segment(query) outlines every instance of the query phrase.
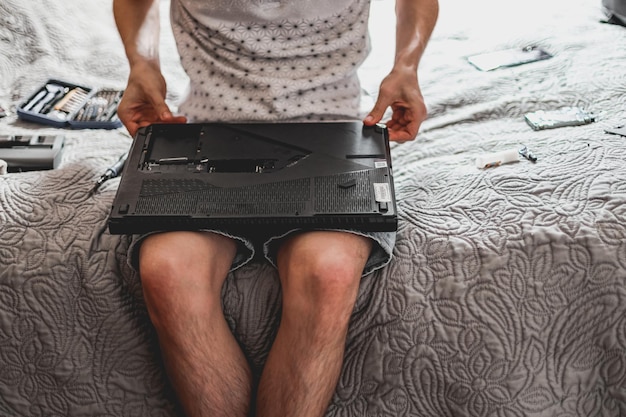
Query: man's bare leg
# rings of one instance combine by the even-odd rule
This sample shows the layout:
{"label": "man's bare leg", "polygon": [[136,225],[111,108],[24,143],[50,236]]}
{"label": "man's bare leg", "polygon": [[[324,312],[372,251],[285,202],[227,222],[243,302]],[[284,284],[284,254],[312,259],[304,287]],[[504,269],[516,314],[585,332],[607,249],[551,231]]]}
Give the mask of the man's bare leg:
{"label": "man's bare leg", "polygon": [[157,331],[166,369],[183,408],[188,417],[208,416],[212,417],[225,416],[229,417],[246,416],[250,406],[251,374],[246,360],[224,318],[221,302],[221,290],[236,251],[236,245],[232,239],[213,233],[173,232],[149,236],[142,244],[140,251],[140,273],[149,315]]}
{"label": "man's bare leg", "polygon": [[318,417],[324,414],[333,395],[341,370],[349,321],[355,303],[361,276],[372,246],[369,239],[349,233],[337,232],[310,232],[297,235],[285,243],[278,254],[278,266],[283,295],[283,308],[280,327],[266,363],[259,386],[257,402],[257,417]]}

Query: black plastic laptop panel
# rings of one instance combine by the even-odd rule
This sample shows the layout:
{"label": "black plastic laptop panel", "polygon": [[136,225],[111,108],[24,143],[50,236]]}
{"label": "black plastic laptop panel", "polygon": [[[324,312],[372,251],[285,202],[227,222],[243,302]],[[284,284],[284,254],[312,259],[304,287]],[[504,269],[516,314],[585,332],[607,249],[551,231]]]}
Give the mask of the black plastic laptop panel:
{"label": "black plastic laptop panel", "polygon": [[112,234],[136,234],[156,231],[217,229],[235,232],[256,232],[301,229],[327,229],[346,228],[367,231],[394,231],[398,226],[387,131],[383,124],[367,128],[360,122],[327,122],[323,123],[265,123],[243,124],[206,123],[190,124],[156,124],[141,129],[134,139],[109,218],[109,229]]}

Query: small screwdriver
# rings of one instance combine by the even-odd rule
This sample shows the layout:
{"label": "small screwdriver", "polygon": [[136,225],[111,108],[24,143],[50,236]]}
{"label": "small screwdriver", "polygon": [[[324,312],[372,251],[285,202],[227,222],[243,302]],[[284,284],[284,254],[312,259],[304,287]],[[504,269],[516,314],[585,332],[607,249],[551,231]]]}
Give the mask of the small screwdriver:
{"label": "small screwdriver", "polygon": [[124,167],[126,160],[128,156],[128,153],[124,153],[118,160],[115,164],[108,168],[107,169],[104,174],[102,174],[96,183],[90,194],[92,195],[95,194],[102,184],[110,179],[117,177],[122,171]]}

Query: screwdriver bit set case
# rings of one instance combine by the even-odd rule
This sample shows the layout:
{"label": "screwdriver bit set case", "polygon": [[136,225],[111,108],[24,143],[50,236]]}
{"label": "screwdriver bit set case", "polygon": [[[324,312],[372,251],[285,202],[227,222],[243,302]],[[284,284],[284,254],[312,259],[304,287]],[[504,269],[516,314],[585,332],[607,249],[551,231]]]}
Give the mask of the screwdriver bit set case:
{"label": "screwdriver bit set case", "polygon": [[16,109],[18,117],[25,120],[61,128],[84,129],[113,129],[123,126],[117,115],[117,107],[124,91],[113,89],[96,89],[50,78],[42,87],[37,90]]}

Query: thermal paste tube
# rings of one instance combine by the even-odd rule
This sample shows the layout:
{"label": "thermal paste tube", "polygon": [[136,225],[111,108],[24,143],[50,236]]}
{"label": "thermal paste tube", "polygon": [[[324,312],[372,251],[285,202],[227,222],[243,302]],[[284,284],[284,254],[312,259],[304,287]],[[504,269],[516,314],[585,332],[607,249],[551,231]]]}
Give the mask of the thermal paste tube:
{"label": "thermal paste tube", "polygon": [[519,149],[514,149],[497,152],[492,153],[484,154],[477,156],[475,163],[478,168],[487,168],[518,161],[519,159]]}

